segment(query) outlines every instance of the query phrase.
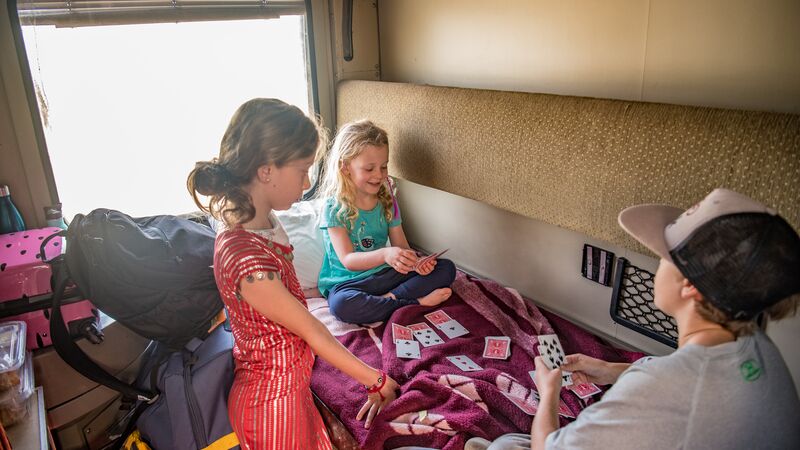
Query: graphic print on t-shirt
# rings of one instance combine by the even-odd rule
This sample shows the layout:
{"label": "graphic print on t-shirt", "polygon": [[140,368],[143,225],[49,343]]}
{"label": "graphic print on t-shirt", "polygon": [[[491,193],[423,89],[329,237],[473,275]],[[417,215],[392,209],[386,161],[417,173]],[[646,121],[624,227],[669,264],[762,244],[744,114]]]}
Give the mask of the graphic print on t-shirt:
{"label": "graphic print on t-shirt", "polygon": [[370,236],[366,237],[365,237],[360,240],[360,244],[363,249],[369,249],[373,247],[374,243],[374,239]]}

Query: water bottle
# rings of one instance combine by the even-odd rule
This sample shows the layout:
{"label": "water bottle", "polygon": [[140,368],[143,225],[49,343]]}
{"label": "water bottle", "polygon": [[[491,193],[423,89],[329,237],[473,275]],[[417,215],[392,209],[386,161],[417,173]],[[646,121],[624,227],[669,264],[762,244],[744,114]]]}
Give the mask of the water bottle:
{"label": "water bottle", "polygon": [[57,204],[52,206],[48,206],[44,207],[46,222],[48,227],[56,227],[67,230],[67,226],[63,218],[62,211],[62,203]]}
{"label": "water bottle", "polygon": [[9,188],[7,185],[0,185],[0,234],[22,231],[26,229],[23,219],[18,210],[12,201]]}

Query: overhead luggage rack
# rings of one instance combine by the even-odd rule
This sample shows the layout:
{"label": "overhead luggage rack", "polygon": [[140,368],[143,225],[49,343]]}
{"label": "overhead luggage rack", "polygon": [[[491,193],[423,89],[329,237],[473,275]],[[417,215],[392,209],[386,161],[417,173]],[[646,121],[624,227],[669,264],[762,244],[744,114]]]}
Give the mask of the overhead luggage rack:
{"label": "overhead luggage rack", "polygon": [[657,308],[654,303],[654,274],[631,264],[626,258],[619,258],[615,275],[610,310],[610,315],[615,322],[664,344],[677,348],[678,332],[677,325],[674,319]]}

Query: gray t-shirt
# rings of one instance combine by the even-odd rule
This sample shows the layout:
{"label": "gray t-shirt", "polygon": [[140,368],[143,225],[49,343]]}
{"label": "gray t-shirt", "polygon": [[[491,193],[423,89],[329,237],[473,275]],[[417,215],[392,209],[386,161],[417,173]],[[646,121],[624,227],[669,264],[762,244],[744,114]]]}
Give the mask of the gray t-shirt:
{"label": "gray t-shirt", "polygon": [[753,336],[740,338],[733,342],[710,347],[689,344],[668,356],[649,359],[633,365],[620,376],[617,382],[604,396],[602,400],[582,411],[576,421],[550,434],[546,442],[546,449],[782,449],[800,449],[800,400],[788,370],[775,345],[763,333],[759,332]]}

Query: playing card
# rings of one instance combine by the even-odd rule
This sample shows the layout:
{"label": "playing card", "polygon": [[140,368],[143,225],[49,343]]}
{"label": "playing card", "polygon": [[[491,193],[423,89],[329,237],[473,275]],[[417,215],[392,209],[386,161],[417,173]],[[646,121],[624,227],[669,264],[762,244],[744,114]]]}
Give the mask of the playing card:
{"label": "playing card", "polygon": [[419,342],[411,340],[397,340],[396,345],[396,353],[397,357],[407,359],[420,359],[421,356],[420,351]]}
{"label": "playing card", "polygon": [[428,320],[435,325],[437,325],[453,320],[453,319],[442,310],[438,310],[431,313],[425,314],[424,317]]}
{"label": "playing card", "polygon": [[423,323],[419,323],[408,325],[407,329],[408,328],[412,330],[412,331],[416,331],[426,329],[431,329],[430,327],[427,323],[421,322]]}
{"label": "playing card", "polygon": [[442,255],[450,249],[445,249],[445,250],[426,256],[422,258],[418,259],[417,263],[412,267],[412,270],[417,270],[417,269],[425,264],[432,259],[436,259],[440,256]]}
{"label": "playing card", "polygon": [[558,414],[569,418],[574,418],[576,417],[568,406],[563,400],[564,399],[560,399],[559,404],[559,409]]}
{"label": "playing card", "polygon": [[413,340],[412,329],[393,323],[392,326],[393,340],[395,343],[399,340]]}
{"label": "playing card", "polygon": [[592,383],[586,384],[573,384],[568,388],[580,398],[585,399],[602,392],[602,391],[599,387]]}
{"label": "playing card", "polygon": [[465,327],[455,320],[451,320],[440,324],[435,325],[446,334],[448,338],[453,338],[465,335],[469,333],[469,332]]}
{"label": "playing card", "polygon": [[419,341],[422,346],[427,347],[437,345],[445,343],[444,342],[433,329],[429,328],[413,331],[414,338]]}
{"label": "playing card", "polygon": [[487,336],[485,339],[485,346],[483,354],[483,357],[495,359],[506,359],[510,354],[510,338],[503,336]]}
{"label": "playing card", "polygon": [[484,370],[468,357],[465,355],[459,355],[455,356],[448,356],[447,359],[457,367],[466,372]]}
{"label": "playing card", "polygon": [[562,387],[570,386],[574,383],[573,382],[570,371],[562,371],[561,375],[562,383]]}
{"label": "playing card", "polygon": [[505,397],[509,399],[512,403],[518,407],[527,414],[532,416],[535,415],[538,409],[538,403],[537,399],[533,396],[527,401],[518,397],[513,396],[505,392],[501,392]]}
{"label": "playing card", "polygon": [[562,365],[564,361],[564,352],[559,340],[555,334],[549,335],[539,335],[538,338],[540,355],[542,356],[548,368],[553,369]]}

